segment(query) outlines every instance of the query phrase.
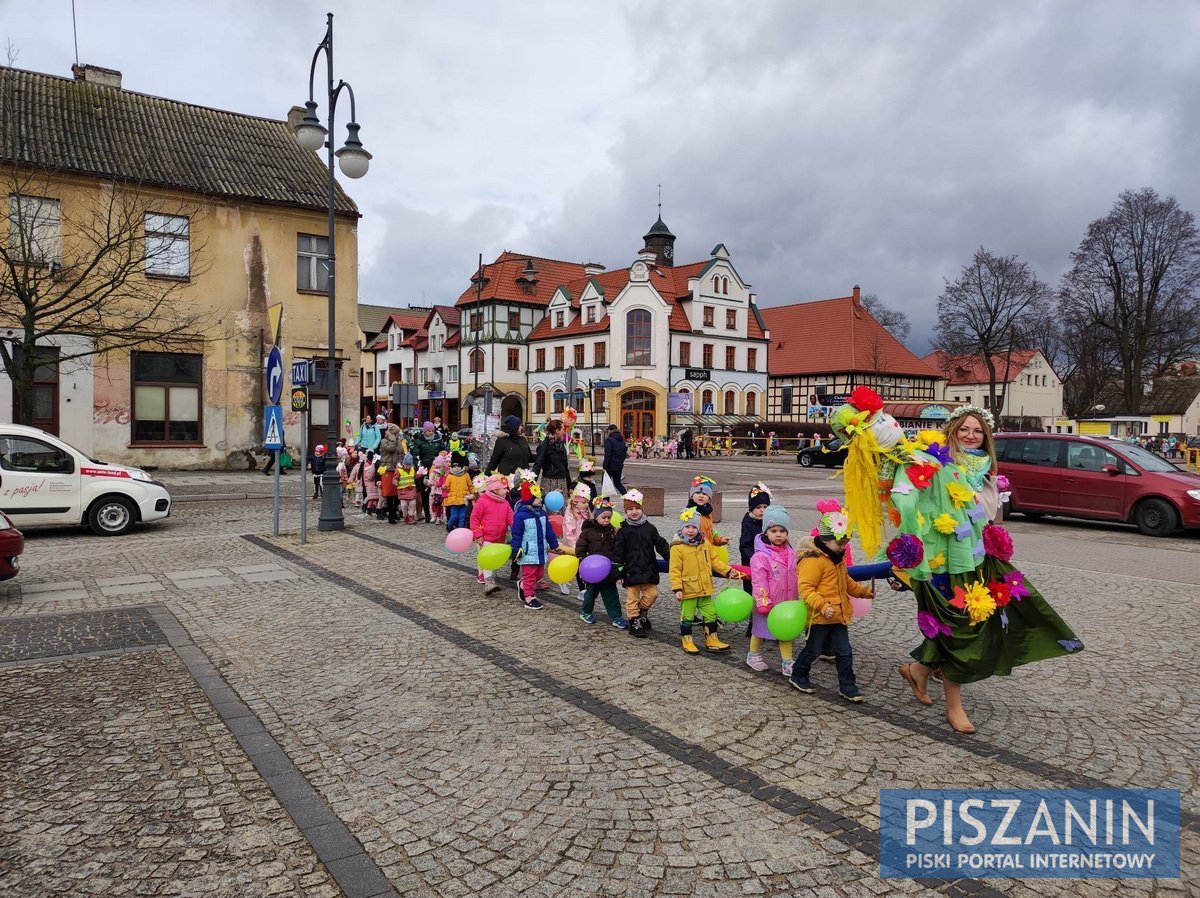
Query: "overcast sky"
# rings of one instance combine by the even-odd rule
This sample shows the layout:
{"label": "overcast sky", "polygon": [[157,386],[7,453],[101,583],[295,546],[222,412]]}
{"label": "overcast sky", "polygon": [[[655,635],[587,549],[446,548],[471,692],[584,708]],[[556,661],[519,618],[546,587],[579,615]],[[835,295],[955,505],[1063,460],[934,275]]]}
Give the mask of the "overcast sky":
{"label": "overcast sky", "polygon": [[[376,2],[76,0],[80,61],[122,70],[126,89],[277,119],[307,97],[307,71],[330,9],[336,14],[335,74],[354,86],[363,143],[375,156],[367,178],[345,184],[364,214],[360,232],[360,300],[401,305],[452,301],[467,285],[479,252],[488,260],[504,249],[619,268],[631,263],[657,213],[657,184],[662,183],[663,218],[677,236],[676,261],[702,260],[721,241],[764,306],[847,295],[854,284],[910,314],[915,348],[923,352],[944,278],[954,278],[978,246],[1024,257],[1043,279],[1055,283],[1090,221],[1107,213],[1121,190],[1149,186],[1200,213],[1200,3],[1145,0],[886,2],[556,0]],[[0,34],[18,54],[16,66],[69,77],[74,55],[70,0],[0,0]],[[339,141],[349,108],[339,109]]]}

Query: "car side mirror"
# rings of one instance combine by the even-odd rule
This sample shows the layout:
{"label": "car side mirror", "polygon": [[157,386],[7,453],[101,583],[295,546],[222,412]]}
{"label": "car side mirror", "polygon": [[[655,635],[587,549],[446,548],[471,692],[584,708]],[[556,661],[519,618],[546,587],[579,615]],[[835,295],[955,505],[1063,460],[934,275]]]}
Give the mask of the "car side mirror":
{"label": "car side mirror", "polygon": [[1115,464],[1106,464],[1101,469],[1103,472],[1113,476],[1120,474],[1120,469]]}

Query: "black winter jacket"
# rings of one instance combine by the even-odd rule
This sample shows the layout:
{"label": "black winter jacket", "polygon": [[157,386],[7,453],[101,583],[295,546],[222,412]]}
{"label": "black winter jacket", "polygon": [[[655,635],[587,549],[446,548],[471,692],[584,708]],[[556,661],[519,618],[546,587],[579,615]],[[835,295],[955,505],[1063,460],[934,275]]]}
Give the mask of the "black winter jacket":
{"label": "black winter jacket", "polygon": [[627,520],[617,531],[613,558],[626,587],[638,585],[656,584],[660,583],[660,573],[656,559],[656,553],[669,562],[670,546],[648,519],[643,518],[643,523],[634,524]]}
{"label": "black winter jacket", "polygon": [[571,477],[568,465],[568,457],[565,443],[557,439],[547,437],[539,443],[533,467],[535,473],[545,478],[567,480]]}
{"label": "black winter jacket", "polygon": [[622,471],[628,452],[627,444],[619,431],[613,431],[605,440],[603,446],[604,455],[603,462],[603,469],[609,473]]}
{"label": "black winter jacket", "polygon": [[751,557],[754,553],[754,538],[762,533],[762,521],[754,518],[748,512],[742,519],[739,547],[742,565],[749,566]]}
{"label": "black winter jacket", "polygon": [[486,469],[487,473],[498,472],[506,476],[510,475],[519,468],[530,468],[533,455],[528,443],[523,435],[513,436],[506,434],[497,439],[490,459]]}
{"label": "black winter jacket", "polygon": [[[584,520],[575,548],[576,557],[581,560],[590,555],[600,555],[613,560],[615,548],[615,542],[619,531],[610,524],[604,528],[593,520]],[[603,584],[614,583],[619,576],[615,563],[612,570],[608,576],[604,579]]]}

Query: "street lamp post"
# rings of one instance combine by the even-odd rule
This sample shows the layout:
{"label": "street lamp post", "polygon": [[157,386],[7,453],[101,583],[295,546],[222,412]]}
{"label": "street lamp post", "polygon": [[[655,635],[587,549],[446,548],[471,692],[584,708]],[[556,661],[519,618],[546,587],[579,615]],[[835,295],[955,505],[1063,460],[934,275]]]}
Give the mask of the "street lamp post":
{"label": "street lamp post", "polygon": [[[304,148],[315,152],[323,146],[327,148],[328,276],[328,357],[326,375],[328,379],[329,452],[335,456],[341,413],[336,344],[335,245],[335,185],[334,165],[335,155],[344,176],[356,180],[366,174],[371,156],[363,147],[359,139],[353,90],[347,82],[339,80],[335,87],[333,77],[333,56],[334,50],[333,13],[327,15],[327,33],[314,53],[310,69],[309,99],[305,104],[306,113],[296,131],[296,139]],[[320,531],[342,530],[344,525],[339,477],[335,468],[327,465],[322,480],[322,500],[318,527]],[[332,134],[337,99],[343,89],[350,95],[351,111],[347,137],[344,146],[335,153]],[[323,51],[327,57],[327,127],[322,125],[316,115],[317,103],[313,100],[317,62]]]}

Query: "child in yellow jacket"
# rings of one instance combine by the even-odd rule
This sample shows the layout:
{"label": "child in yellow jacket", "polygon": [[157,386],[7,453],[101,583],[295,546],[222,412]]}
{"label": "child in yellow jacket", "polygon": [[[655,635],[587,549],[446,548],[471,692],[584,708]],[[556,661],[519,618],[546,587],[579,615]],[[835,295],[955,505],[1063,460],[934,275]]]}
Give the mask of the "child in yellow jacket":
{"label": "child in yellow jacket", "polygon": [[460,454],[452,457],[450,469],[444,479],[442,503],[446,513],[446,532],[467,526],[468,501],[473,495],[472,481],[466,467],[466,458]]}
{"label": "child in yellow jacket", "polygon": [[680,628],[682,649],[689,654],[699,653],[692,636],[693,620],[698,610],[703,620],[706,650],[713,652],[725,652],[731,647],[720,640],[717,634],[718,625],[713,594],[713,574],[741,580],[741,574],[716,557],[712,546],[704,537],[697,519],[699,515],[694,507],[689,507],[680,516],[681,526],[670,548],[669,574],[671,587],[680,605]]}
{"label": "child in yellow jacket", "polygon": [[809,677],[812,665],[819,656],[832,654],[835,660],[841,696],[851,702],[862,702],[863,698],[855,679],[848,626],[852,619],[852,606],[849,597],[873,598],[873,591],[859,584],[849,576],[845,562],[845,553],[849,542],[848,523],[845,513],[839,510],[825,513],[819,523],[816,537],[801,542],[798,548],[797,584],[799,596],[808,606],[811,623],[810,632],[804,649],[795,661],[790,680],[792,686],[805,694],[815,692]]}

